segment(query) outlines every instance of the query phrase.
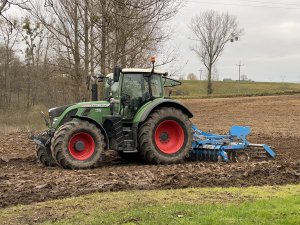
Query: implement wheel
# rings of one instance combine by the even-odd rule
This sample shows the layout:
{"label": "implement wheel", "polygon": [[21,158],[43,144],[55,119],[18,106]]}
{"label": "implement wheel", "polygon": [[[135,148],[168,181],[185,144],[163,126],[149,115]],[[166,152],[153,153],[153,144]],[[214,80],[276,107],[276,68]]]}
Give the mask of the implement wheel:
{"label": "implement wheel", "polygon": [[65,124],[58,129],[55,133],[52,139],[51,146],[52,154],[57,163],[64,168],[69,169],[86,169],[96,167],[101,160],[101,158],[104,148],[104,138],[100,130],[93,124],[86,121],[80,121],[74,122],[72,121]]}
{"label": "implement wheel", "polygon": [[36,145],[36,154],[39,161],[40,162],[44,165],[48,167],[53,167],[57,166],[57,164],[54,159],[51,153],[51,151],[50,147],[47,147],[45,148],[38,145]]}
{"label": "implement wheel", "polygon": [[181,110],[171,107],[167,108],[163,107],[152,112],[149,117],[144,124],[140,127],[139,132],[139,140],[140,152],[144,160],[149,163],[160,164],[164,164],[179,163],[184,161],[188,157],[191,150],[192,140],[192,131],[191,127],[192,125],[187,115],[184,114]]}

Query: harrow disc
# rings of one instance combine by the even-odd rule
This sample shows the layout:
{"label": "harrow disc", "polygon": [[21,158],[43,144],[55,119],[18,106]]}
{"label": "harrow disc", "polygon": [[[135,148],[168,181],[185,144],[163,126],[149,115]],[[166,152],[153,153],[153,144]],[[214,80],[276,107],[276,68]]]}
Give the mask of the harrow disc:
{"label": "harrow disc", "polygon": [[[268,160],[272,158],[266,151],[262,146],[249,146],[245,149],[237,150],[229,150],[225,151],[225,154],[227,154],[228,160],[230,162],[234,162],[243,163],[251,161],[261,161]],[[224,161],[223,157],[220,155],[220,151],[219,150],[207,149],[195,149],[191,152],[191,156],[190,159],[194,161],[203,161],[214,162],[218,161],[220,162]]]}

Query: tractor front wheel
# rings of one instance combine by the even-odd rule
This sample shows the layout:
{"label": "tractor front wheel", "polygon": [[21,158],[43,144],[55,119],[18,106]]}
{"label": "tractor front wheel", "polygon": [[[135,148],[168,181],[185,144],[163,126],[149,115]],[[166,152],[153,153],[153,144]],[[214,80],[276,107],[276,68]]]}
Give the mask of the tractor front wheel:
{"label": "tractor front wheel", "polygon": [[100,130],[93,124],[86,121],[71,121],[61,126],[55,133],[52,139],[51,146],[52,154],[57,163],[64,168],[69,169],[86,169],[96,167],[102,158],[101,158],[104,148],[104,138]]}
{"label": "tractor front wheel", "polygon": [[55,167],[57,165],[53,157],[52,156],[50,147],[43,147],[39,145],[36,145],[36,154],[39,161],[40,162],[44,165],[48,167]]}
{"label": "tractor front wheel", "polygon": [[149,163],[160,164],[167,164],[178,163],[182,162],[189,157],[189,154],[191,150],[192,140],[192,125],[187,115],[185,115],[181,110],[174,108],[170,107],[168,108],[164,107],[158,109],[151,113],[149,117],[144,124],[142,124],[139,130],[139,138],[140,152],[145,161]]}

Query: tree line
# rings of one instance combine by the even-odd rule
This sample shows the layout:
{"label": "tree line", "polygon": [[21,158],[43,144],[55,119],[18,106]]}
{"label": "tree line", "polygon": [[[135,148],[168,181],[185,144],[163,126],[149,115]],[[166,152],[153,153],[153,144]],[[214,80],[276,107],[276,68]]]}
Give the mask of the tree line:
{"label": "tree line", "polygon": [[[122,67],[144,67],[150,55],[159,53],[170,36],[170,30],[166,29],[166,23],[177,13],[183,1],[165,0],[146,0],[142,1],[134,0],[31,0],[33,1],[15,2],[10,2],[22,6],[22,17],[13,16],[10,8],[0,22],[0,108],[20,108],[28,110],[35,105],[43,104],[49,106],[82,100],[84,98],[90,100],[90,76],[97,74],[109,74],[117,64]],[[168,63],[173,58],[168,56],[161,63]]]}
{"label": "tree line", "polygon": [[[150,55],[162,54],[166,56],[161,60],[161,64],[166,64],[175,60],[172,49],[167,51],[164,47],[172,34],[172,30],[168,28],[167,22],[173,18],[183,4],[184,0],[42,0],[0,0],[0,109],[18,108],[29,111],[33,107],[37,105],[43,105],[47,107],[85,100],[90,100],[91,76],[99,74],[105,75],[111,72],[116,65],[123,67],[144,67]],[[207,94],[212,94],[213,69],[226,44],[238,40],[242,33],[236,18],[226,13],[220,13],[211,10],[200,14],[192,19],[189,26],[196,44],[191,48],[196,54],[206,69],[208,82]],[[21,16],[15,16],[16,12],[20,12]],[[11,9],[17,6],[17,11]]]}

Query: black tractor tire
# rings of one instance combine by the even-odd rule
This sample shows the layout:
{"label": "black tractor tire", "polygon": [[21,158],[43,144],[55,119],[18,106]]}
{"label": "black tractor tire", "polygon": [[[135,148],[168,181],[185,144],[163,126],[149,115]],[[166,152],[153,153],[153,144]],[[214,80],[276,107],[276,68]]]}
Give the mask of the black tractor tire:
{"label": "black tractor tire", "polygon": [[192,124],[189,119],[187,115],[180,110],[172,107],[162,107],[152,112],[149,116],[147,120],[143,123],[139,129],[139,135],[138,133],[139,141],[140,153],[142,157],[147,163],[156,164],[167,164],[182,163],[188,158],[190,153],[192,149]]}
{"label": "black tractor tire", "polygon": [[[93,124],[86,121],[72,121],[66,123],[59,128],[55,133],[51,141],[51,147],[52,155],[58,165],[59,165],[66,169],[89,169],[98,166],[102,159],[102,154],[105,146],[104,137],[100,130]],[[81,147],[77,147],[81,149],[76,149],[76,145],[80,142]]]}
{"label": "black tractor tire", "polygon": [[39,161],[41,163],[47,167],[53,167],[57,166],[57,164],[52,155],[50,147],[43,147],[39,145],[36,145],[36,154]]}

